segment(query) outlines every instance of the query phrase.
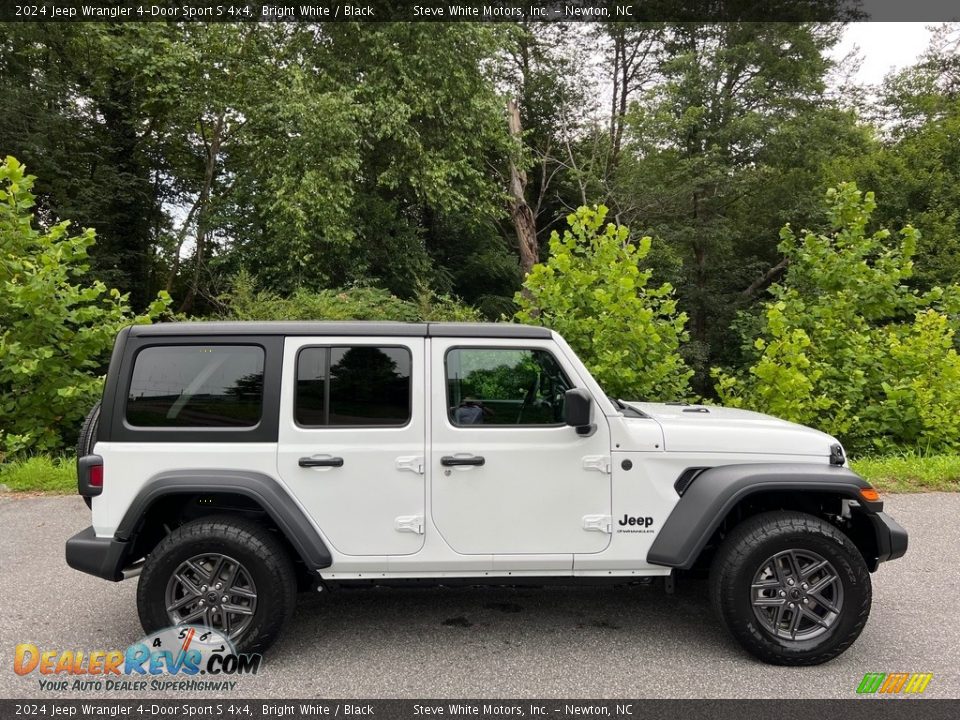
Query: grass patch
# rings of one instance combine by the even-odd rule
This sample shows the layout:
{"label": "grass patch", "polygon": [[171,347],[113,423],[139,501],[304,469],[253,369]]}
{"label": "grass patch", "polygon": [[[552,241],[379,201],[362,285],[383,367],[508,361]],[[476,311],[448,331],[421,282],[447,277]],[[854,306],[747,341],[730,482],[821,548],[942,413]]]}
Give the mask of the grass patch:
{"label": "grass patch", "polygon": [[851,461],[852,469],[874,485],[880,491],[899,493],[941,491],[960,491],[960,455],[939,455],[923,456],[912,452],[899,455],[870,456]]}
{"label": "grass patch", "polygon": [[[879,491],[899,493],[942,491],[960,492],[960,455],[939,455],[923,456],[912,452],[899,455],[867,456],[851,461],[852,469],[873,484]],[[38,455],[27,458],[0,464],[0,485],[13,492],[44,492],[58,494],[68,494],[76,492],[75,458]]]}
{"label": "grass patch", "polygon": [[18,492],[43,492],[59,494],[76,493],[77,485],[75,459],[71,457],[53,457],[45,455],[38,455],[0,464],[0,485],[6,486],[9,491]]}

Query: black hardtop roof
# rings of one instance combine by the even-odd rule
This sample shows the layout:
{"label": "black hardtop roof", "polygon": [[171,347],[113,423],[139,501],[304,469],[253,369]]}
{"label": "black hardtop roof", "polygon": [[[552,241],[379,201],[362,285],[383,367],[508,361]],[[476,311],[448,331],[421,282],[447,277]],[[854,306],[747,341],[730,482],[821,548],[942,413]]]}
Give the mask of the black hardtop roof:
{"label": "black hardtop roof", "polygon": [[551,330],[541,327],[507,323],[450,323],[436,322],[420,323],[368,321],[198,321],[194,322],[160,323],[149,325],[135,325],[130,327],[130,337],[159,336],[219,336],[223,335],[244,336],[402,336],[425,337],[506,338],[551,338]]}

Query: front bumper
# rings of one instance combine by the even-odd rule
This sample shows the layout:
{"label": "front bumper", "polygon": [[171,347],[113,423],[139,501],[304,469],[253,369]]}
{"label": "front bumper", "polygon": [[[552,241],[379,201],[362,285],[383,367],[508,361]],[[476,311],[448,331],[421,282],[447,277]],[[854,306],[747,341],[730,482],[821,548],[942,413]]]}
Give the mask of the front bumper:
{"label": "front bumper", "polygon": [[125,578],[124,565],[128,556],[130,543],[112,538],[97,537],[93,527],[88,527],[67,540],[65,550],[66,562],[72,568],[111,581],[118,581]]}
{"label": "front bumper", "polygon": [[908,532],[888,515],[884,512],[880,511],[869,515],[868,516],[873,526],[877,544],[877,564],[902,557],[906,552],[908,545]]}

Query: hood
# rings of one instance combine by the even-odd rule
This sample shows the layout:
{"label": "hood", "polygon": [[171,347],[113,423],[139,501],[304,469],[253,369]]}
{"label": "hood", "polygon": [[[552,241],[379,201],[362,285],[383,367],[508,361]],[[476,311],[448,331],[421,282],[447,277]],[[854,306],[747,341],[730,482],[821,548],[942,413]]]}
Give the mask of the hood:
{"label": "hood", "polygon": [[651,417],[662,426],[665,450],[671,452],[749,453],[818,456],[829,459],[831,445],[839,444],[836,439],[823,432],[771,416],[746,410],[704,405],[681,405],[640,402],[625,403]]}

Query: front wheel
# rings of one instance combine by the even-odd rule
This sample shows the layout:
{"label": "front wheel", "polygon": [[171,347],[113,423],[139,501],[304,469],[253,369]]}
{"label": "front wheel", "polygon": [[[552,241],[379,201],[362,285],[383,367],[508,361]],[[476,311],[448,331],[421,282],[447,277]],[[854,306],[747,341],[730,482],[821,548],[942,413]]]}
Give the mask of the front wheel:
{"label": "front wheel", "polygon": [[710,584],[713,603],[724,626],[745,649],[765,662],[781,665],[815,665],[828,661],[845,651],[859,636],[869,616],[872,595],[870,576],[861,554],[846,535],[827,521],[809,514],[794,512],[766,512],[750,518],[734,528],[721,545],[711,567]]}
{"label": "front wheel", "polygon": [[140,618],[145,631],[149,633],[177,625],[196,625],[214,628],[232,641],[239,652],[262,652],[276,639],[292,613],[296,595],[295,573],[290,557],[273,532],[256,522],[234,517],[208,517],[187,523],[167,535],[148,556],[138,585],[137,599]]}

